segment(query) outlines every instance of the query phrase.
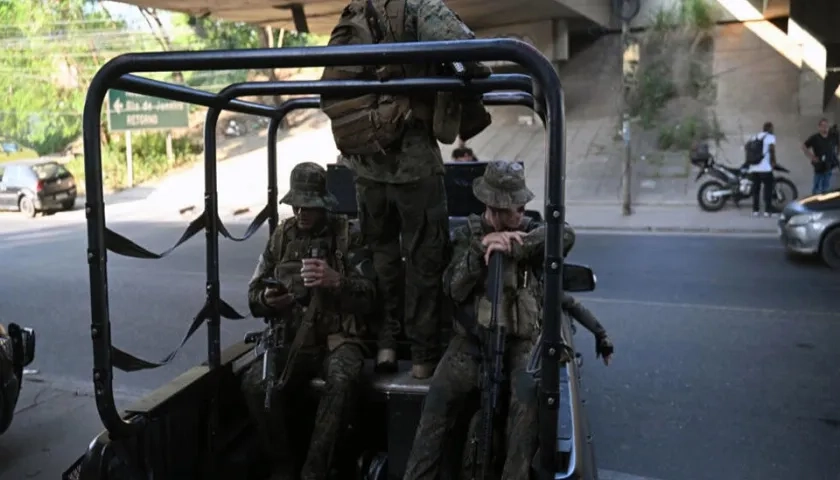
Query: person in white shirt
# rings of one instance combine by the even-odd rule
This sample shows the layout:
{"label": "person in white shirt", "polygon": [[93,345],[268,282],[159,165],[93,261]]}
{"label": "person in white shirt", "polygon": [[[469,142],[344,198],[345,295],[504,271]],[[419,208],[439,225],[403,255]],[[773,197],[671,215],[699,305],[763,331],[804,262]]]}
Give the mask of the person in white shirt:
{"label": "person in white shirt", "polygon": [[776,164],[776,154],[775,150],[776,138],[774,134],[774,128],[772,122],[766,122],[763,126],[763,131],[753,138],[763,139],[763,156],[760,163],[748,166],[748,172],[753,183],[752,197],[753,196],[752,214],[755,216],[760,216],[760,194],[763,187],[764,211],[764,216],[770,216],[775,213],[772,204],[774,189],[774,181],[773,168]]}

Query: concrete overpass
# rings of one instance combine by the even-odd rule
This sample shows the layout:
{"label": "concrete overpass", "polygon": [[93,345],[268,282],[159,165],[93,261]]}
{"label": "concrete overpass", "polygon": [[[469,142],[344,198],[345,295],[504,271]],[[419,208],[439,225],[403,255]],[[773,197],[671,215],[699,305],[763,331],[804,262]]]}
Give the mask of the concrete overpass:
{"label": "concrete overpass", "polygon": [[[568,34],[578,30],[589,30],[595,27],[609,27],[615,24],[612,9],[613,0],[447,0],[446,2],[479,37],[512,36],[525,40],[541,50],[546,57],[558,62],[568,60]],[[121,3],[184,13],[195,16],[212,16],[225,20],[319,34],[329,34],[348,0],[242,0],[238,3],[227,0],[125,0]]]}

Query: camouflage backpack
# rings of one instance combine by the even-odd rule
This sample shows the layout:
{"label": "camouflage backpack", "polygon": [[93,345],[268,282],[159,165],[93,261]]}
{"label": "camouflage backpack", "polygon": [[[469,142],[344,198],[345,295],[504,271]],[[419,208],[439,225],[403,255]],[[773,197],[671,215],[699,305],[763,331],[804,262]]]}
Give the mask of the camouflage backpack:
{"label": "camouflage backpack", "polygon": [[[412,113],[410,98],[406,96],[383,94],[368,94],[349,98],[321,95],[321,108],[329,118],[336,146],[344,155],[365,155],[384,153],[402,139],[405,124]],[[337,26],[333,29],[328,46],[392,43],[401,41],[404,30],[405,14],[405,0],[353,0],[345,7]],[[325,67],[321,80],[385,80],[406,77],[405,67],[400,65],[380,66],[341,66]],[[382,18],[377,9],[384,11],[386,18]],[[384,32],[381,27],[384,23],[387,27]]]}

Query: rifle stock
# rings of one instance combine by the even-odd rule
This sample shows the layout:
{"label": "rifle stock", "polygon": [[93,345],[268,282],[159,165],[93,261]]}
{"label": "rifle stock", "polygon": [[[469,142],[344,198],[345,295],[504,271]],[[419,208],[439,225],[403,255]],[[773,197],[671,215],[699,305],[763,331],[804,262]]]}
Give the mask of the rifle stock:
{"label": "rifle stock", "polygon": [[482,410],[482,427],[479,447],[480,457],[480,476],[475,480],[489,480],[492,473],[494,422],[501,392],[501,384],[503,377],[504,356],[506,345],[506,325],[499,321],[499,310],[503,293],[503,266],[504,258],[502,252],[495,252],[491,254],[488,271],[487,290],[486,294],[491,303],[491,312],[490,325],[482,345],[483,367]]}

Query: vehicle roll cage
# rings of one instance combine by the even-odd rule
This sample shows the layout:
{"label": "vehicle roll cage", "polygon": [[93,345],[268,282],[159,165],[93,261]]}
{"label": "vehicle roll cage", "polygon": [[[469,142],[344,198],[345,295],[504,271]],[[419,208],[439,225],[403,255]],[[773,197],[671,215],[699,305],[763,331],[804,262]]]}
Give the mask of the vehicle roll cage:
{"label": "vehicle roll cage", "polygon": [[[515,39],[479,40],[297,48],[126,54],[113,58],[96,73],[88,89],[83,116],[86,185],[87,253],[90,279],[94,393],[100,418],[112,439],[130,435],[142,426],[122,419],[115,405],[113,387],[113,367],[130,372],[165,365],[175,356],[180,347],[159,362],[149,362],[128,354],[112,346],[107,285],[107,251],[136,258],[160,259],[203,229],[206,234],[206,301],[180,346],[207,320],[209,369],[221,366],[220,318],[245,318],[220,298],[219,271],[219,234],[237,242],[249,238],[267,219],[271,232],[278,224],[276,145],[278,128],[284,116],[293,110],[318,107],[318,97],[294,98],[276,107],[236,99],[240,97],[264,95],[394,93],[417,90],[469,91],[483,94],[487,104],[531,106],[540,115],[546,127],[545,198],[544,219],[546,223],[545,258],[545,291],[544,319],[542,372],[540,386],[540,418],[541,476],[553,478],[557,436],[557,415],[562,348],[560,303],[554,300],[562,295],[563,246],[565,159],[565,124],[562,86],[552,64],[534,47]],[[204,130],[205,150],[205,202],[203,214],[192,221],[175,245],[163,253],[152,253],[106,227],[103,192],[100,136],[102,103],[111,88],[209,107]],[[416,78],[387,81],[323,81],[249,82],[230,85],[217,94],[136,76],[131,73],[153,72],[317,67],[330,66],[461,62],[466,61],[509,61],[521,65],[532,75],[493,75],[486,79],[465,80],[449,77]],[[232,236],[221,222],[218,211],[216,153],[216,125],[222,109],[269,118],[268,137],[268,192],[266,204],[240,239]],[[517,90],[513,92],[486,93],[494,90]]]}

